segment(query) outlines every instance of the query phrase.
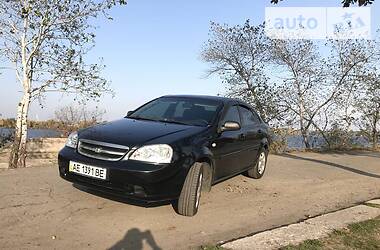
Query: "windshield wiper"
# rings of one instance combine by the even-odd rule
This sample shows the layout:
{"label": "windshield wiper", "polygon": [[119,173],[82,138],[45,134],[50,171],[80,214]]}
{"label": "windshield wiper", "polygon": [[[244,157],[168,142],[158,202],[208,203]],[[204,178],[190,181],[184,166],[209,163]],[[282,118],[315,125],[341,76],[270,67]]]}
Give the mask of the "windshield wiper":
{"label": "windshield wiper", "polygon": [[162,119],[157,121],[163,122],[177,124],[191,126],[191,124],[186,123],[174,120],[166,119]]}
{"label": "windshield wiper", "polygon": [[141,117],[138,116],[134,117],[130,116],[131,117],[126,117],[128,118],[138,120],[154,121],[159,121],[154,119]]}

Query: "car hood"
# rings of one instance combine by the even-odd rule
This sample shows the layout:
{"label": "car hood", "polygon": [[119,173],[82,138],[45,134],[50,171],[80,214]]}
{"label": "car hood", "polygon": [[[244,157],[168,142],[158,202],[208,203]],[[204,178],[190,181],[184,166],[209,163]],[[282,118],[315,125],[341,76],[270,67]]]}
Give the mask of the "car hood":
{"label": "car hood", "polygon": [[79,139],[86,139],[110,143],[128,146],[130,147],[142,145],[152,140],[159,141],[158,139],[172,134],[171,138],[179,139],[190,133],[199,132],[206,128],[202,127],[192,126],[177,124],[160,122],[141,120],[137,120],[126,118],[107,123],[97,125],[83,130],[79,132]]}

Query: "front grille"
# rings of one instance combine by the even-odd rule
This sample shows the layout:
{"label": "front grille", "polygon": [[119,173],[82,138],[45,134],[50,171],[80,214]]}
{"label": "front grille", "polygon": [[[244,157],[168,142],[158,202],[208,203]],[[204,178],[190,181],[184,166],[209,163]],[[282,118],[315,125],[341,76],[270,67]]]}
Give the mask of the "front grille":
{"label": "front grille", "polygon": [[128,153],[129,149],[129,147],[121,145],[114,144],[96,141],[84,139],[80,139],[79,141],[78,148],[78,152],[83,155],[93,158],[98,159],[112,161],[117,161],[121,159]]}

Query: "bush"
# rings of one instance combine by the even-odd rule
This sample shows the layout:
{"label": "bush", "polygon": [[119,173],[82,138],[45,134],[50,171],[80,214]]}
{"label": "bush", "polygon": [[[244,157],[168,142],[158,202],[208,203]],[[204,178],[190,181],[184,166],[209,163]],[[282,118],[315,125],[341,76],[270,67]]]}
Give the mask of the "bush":
{"label": "bush", "polygon": [[4,147],[6,144],[12,141],[13,141],[14,137],[14,131],[10,132],[6,132],[0,133],[0,148]]}
{"label": "bush", "polygon": [[328,149],[337,150],[349,150],[355,148],[356,145],[354,144],[353,140],[355,137],[355,133],[351,131],[347,131],[338,126],[339,125],[334,124],[331,130],[326,133],[326,137],[329,143],[328,146],[327,144]]}
{"label": "bush", "polygon": [[284,153],[288,148],[287,138],[289,135],[290,134],[288,130],[279,128],[280,129],[273,129],[271,132],[270,139],[271,137],[270,143],[270,147],[269,149],[270,153],[279,154]]}

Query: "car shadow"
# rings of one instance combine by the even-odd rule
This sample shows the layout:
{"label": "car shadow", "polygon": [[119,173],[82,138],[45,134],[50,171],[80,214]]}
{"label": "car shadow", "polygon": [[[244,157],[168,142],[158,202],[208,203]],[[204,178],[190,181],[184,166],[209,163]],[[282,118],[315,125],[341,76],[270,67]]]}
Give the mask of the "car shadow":
{"label": "car shadow", "polygon": [[123,196],[115,195],[108,193],[103,192],[86,187],[79,184],[72,184],[73,187],[79,190],[95,196],[101,197],[107,199],[117,202],[136,206],[145,207],[156,207],[160,206],[169,205],[175,206],[175,202],[173,201],[166,201],[152,202],[146,203],[148,202],[142,202],[124,197]]}
{"label": "car shadow", "polygon": [[161,250],[161,249],[157,244],[155,241],[153,236],[150,230],[142,231],[141,231],[137,228],[133,228],[129,230],[128,230],[123,239],[122,239],[109,248],[107,249],[110,250],[123,250],[121,249],[130,250],[142,250],[144,241],[154,250]]}
{"label": "car shadow", "polygon": [[282,154],[280,156],[292,159],[298,160],[302,160],[314,162],[319,163],[325,165],[331,166],[337,168],[347,171],[357,174],[374,178],[380,178],[380,175],[364,171],[354,168],[346,166],[331,162],[323,160],[298,156],[286,153]]}

